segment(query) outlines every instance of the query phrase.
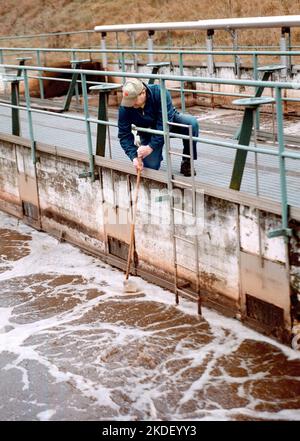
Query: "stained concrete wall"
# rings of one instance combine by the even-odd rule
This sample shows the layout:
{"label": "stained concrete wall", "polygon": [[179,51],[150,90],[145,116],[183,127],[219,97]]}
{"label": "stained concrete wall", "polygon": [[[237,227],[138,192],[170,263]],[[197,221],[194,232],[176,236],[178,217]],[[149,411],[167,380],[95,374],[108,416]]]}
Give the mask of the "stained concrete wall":
{"label": "stained concrete wall", "polygon": [[[190,83],[185,83],[185,88],[208,92],[207,94],[201,93],[185,92],[185,106],[200,105],[213,107],[216,106],[241,110],[239,106],[235,106],[232,102],[238,98],[235,94],[254,95],[255,91],[251,87],[220,84],[213,84],[197,82],[194,85]],[[241,66],[239,75],[236,74],[234,64],[229,62],[215,62],[214,78],[230,80],[235,79],[254,80],[254,73],[250,62],[246,62]],[[296,84],[294,89],[283,90],[283,98],[300,99],[299,83],[300,73],[300,69],[298,65],[293,65],[292,69],[288,73],[285,69],[274,71],[270,80],[290,82]],[[190,63],[185,61],[184,71],[184,75],[189,76],[212,77],[207,67],[206,63],[201,62],[197,63]],[[291,113],[294,115],[300,115],[300,102],[284,101],[284,113]],[[179,66],[173,63],[171,71],[169,66],[160,68],[158,74],[175,75],[181,75]],[[138,64],[136,71],[140,73],[151,73],[151,68],[143,64]],[[111,99],[111,104],[115,105],[120,104],[121,98],[121,93],[119,90]],[[172,88],[180,90],[181,83],[170,80],[166,82],[168,88]],[[180,93],[172,91],[173,101],[176,106],[180,106]],[[272,106],[267,105],[260,108],[265,112],[273,113]],[[272,96],[273,91],[270,89],[264,89],[263,96]],[[135,72],[134,65],[127,65],[126,71],[133,73]],[[117,63],[110,65],[110,70],[118,71],[119,67]],[[122,84],[122,78],[110,77],[109,81],[116,81]],[[263,72],[258,72],[258,79],[261,80],[263,76]],[[219,95],[212,95],[211,92],[219,93]],[[229,97],[223,94],[234,94]],[[259,66],[263,67],[259,60]],[[265,64],[273,64],[270,62]]]}
{"label": "stained concrete wall", "polygon": [[[246,322],[253,327],[290,344],[293,332],[298,333],[300,294],[299,230],[300,210],[292,209],[294,235],[287,246],[282,238],[268,239],[267,232],[271,229],[280,227],[280,206],[276,203],[207,185],[198,182],[196,198],[197,225],[186,222],[176,224],[176,233],[192,240],[196,231],[198,243],[200,283],[204,303]],[[124,270],[129,240],[131,204],[130,189],[134,190],[136,178],[127,163],[96,157],[96,170],[100,176],[98,180],[83,179],[78,176],[87,166],[87,155],[40,144],[37,145],[38,163],[33,167],[30,152],[30,144],[24,139],[2,134],[0,138],[0,209],[19,217],[35,227],[53,234],[105,259]],[[141,184],[136,227],[135,272],[171,289],[174,275],[172,229],[170,223],[170,210],[165,172],[144,170]],[[177,247],[180,279],[190,284],[191,292],[195,287],[195,249],[190,243],[177,241]],[[175,207],[191,211],[191,194],[182,187],[176,190]],[[179,221],[178,212],[174,220]]]}

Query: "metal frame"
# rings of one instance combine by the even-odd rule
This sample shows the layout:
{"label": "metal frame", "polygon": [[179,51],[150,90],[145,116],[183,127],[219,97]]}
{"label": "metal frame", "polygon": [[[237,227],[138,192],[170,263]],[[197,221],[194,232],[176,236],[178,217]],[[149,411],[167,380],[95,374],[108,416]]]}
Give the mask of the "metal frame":
{"label": "metal frame", "polygon": [[[269,149],[261,148],[254,148],[244,145],[240,145],[235,142],[223,142],[217,141],[218,145],[238,150],[252,151],[279,157],[281,194],[281,206],[282,228],[275,232],[270,233],[271,236],[283,235],[286,239],[290,232],[288,228],[288,215],[289,209],[287,201],[287,192],[285,166],[285,158],[300,159],[300,154],[295,152],[286,152],[284,144],[282,102],[281,89],[295,89],[294,83],[281,82],[223,79],[207,77],[195,77],[145,74],[102,71],[96,71],[81,69],[75,71],[82,76],[82,83],[84,90],[86,85],[85,75],[102,75],[124,77],[156,79],[160,81],[163,92],[165,88],[165,81],[170,79],[182,82],[186,81],[207,83],[210,84],[224,84],[249,86],[254,88],[263,87],[267,87],[275,89],[275,96],[277,115],[277,132],[279,147],[278,152]],[[32,112],[51,114],[51,112],[35,109],[31,107],[28,83],[28,72],[32,70],[37,71],[59,72],[66,73],[74,73],[75,69],[46,68],[31,66],[22,66],[25,86],[26,107],[9,104],[0,103],[0,105],[18,109],[27,110],[31,142],[32,158],[34,163],[36,162],[35,143],[32,120]],[[89,153],[90,171],[88,175],[93,179],[95,178],[94,169],[94,156],[92,150],[90,129],[89,127],[91,122],[107,125],[117,125],[113,123],[96,119],[89,116],[87,103],[85,98],[84,118],[73,115],[68,115],[62,114],[57,116],[78,120],[82,120],[86,122]],[[163,120],[167,122],[166,104],[164,93],[162,93],[162,100]],[[167,128],[165,124],[163,131],[143,129],[151,133],[158,133],[167,137]],[[214,144],[217,142],[200,137],[192,139],[209,144]],[[20,66],[12,65],[3,65],[4,68],[13,69],[17,70]],[[176,134],[176,138],[189,139],[188,135],[182,135]]]}

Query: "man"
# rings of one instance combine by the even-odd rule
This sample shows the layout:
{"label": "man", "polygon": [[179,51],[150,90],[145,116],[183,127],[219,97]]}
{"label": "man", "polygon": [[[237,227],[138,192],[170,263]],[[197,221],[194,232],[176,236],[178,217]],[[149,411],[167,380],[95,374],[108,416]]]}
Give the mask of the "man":
{"label": "man", "polygon": [[[136,170],[146,167],[159,170],[162,159],[162,151],[164,143],[164,137],[161,135],[156,135],[144,132],[139,132],[141,144],[137,149],[134,137],[132,133],[131,126],[133,124],[139,127],[163,130],[160,86],[155,84],[147,85],[138,79],[132,78],[125,83],[122,90],[123,94],[121,105],[119,109],[118,127],[119,131],[118,134],[121,146],[129,158],[132,160]],[[178,112],[173,106],[170,94],[167,90],[167,105],[168,121],[181,124],[192,125],[192,130],[193,136],[198,136],[199,129],[197,119],[190,115],[185,115]],[[185,176],[191,176],[191,166],[189,158],[183,158],[181,164],[181,168],[180,172]],[[189,135],[188,127],[175,126],[171,125],[170,132]],[[183,140],[183,154],[190,155],[190,143],[188,139]],[[193,158],[197,159],[196,141],[193,141]]]}

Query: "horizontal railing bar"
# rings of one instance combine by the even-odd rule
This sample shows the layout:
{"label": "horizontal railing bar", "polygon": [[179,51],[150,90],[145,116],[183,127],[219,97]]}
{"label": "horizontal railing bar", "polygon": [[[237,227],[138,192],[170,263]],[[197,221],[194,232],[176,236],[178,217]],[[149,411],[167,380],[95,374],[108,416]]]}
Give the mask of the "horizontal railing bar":
{"label": "horizontal railing bar", "polygon": [[188,50],[184,49],[180,50],[169,49],[171,50],[163,49],[124,49],[120,48],[116,49],[79,48],[41,48],[37,47],[33,48],[24,48],[20,47],[16,48],[8,47],[0,47],[0,50],[11,51],[22,51],[26,52],[28,51],[32,52],[36,51],[45,52],[60,52],[97,53],[107,53],[150,54],[171,54],[175,55],[179,54],[186,55],[222,55],[226,56],[235,55],[271,55],[269,56],[278,55],[287,55],[300,56],[300,51],[279,51],[281,50],[273,51],[256,51],[252,50],[248,51],[234,50],[228,50],[224,51],[216,50]]}
{"label": "horizontal railing bar", "polygon": [[167,88],[169,91],[180,92],[194,93],[212,95],[217,95],[239,97],[249,98],[253,97],[253,95],[237,93],[229,93],[213,91],[203,90],[186,89],[174,88]]}
{"label": "horizontal railing bar", "polygon": [[[280,156],[292,159],[300,159],[300,154],[285,151],[280,153],[274,150],[255,148],[248,146],[216,140],[211,140],[207,138],[197,137],[192,137],[193,140],[196,141],[211,145],[216,145],[233,149],[242,150],[275,156]],[[102,124],[104,125],[118,127],[117,123],[100,120],[93,118],[86,118],[75,116],[76,115],[59,114],[44,110],[38,109],[31,107],[31,111],[37,113],[60,117],[68,119],[72,119],[81,121],[85,122],[87,119],[89,122]],[[155,134],[164,135],[164,132],[158,130],[135,127],[136,130]],[[29,110],[23,106],[19,106],[0,102],[0,106],[19,109],[25,111]],[[189,135],[183,135],[175,133],[170,133],[170,136],[181,139],[190,139]]]}
{"label": "horizontal railing bar", "polygon": [[136,78],[144,78],[162,80],[169,80],[185,82],[201,82],[211,84],[219,84],[234,85],[254,87],[260,87],[260,86],[272,88],[295,89],[300,89],[300,83],[269,81],[250,80],[228,79],[224,79],[208,77],[192,76],[170,75],[159,74],[139,73],[122,72],[98,70],[79,69],[46,67],[36,66],[31,66],[27,65],[23,66],[16,65],[0,64],[0,68],[9,68],[7,69],[42,71],[48,72],[73,73],[81,73],[89,75],[103,75],[115,77]]}
{"label": "horizontal railing bar", "polygon": [[[258,148],[247,146],[243,146],[242,144],[230,143],[225,141],[215,140],[211,140],[207,138],[199,137],[194,137],[193,135],[192,140],[194,141],[203,142],[201,143],[212,145],[217,145],[222,147],[235,149],[240,150],[244,150],[256,153],[265,154],[273,156],[278,156],[278,155],[286,157],[292,159],[300,159],[300,153],[295,153],[284,151],[286,152],[279,153],[275,150],[266,149]],[[139,131],[161,135],[163,136],[164,132],[159,130],[149,129],[144,128],[135,126],[135,129]],[[171,138],[188,139],[189,141],[190,137],[186,135],[170,132],[169,134]]]}
{"label": "horizontal railing bar", "polygon": [[[28,78],[30,78],[44,80],[52,80],[64,82],[72,82],[72,79],[64,78],[51,77],[31,75],[28,75]],[[102,83],[98,81],[86,81],[86,84],[97,84],[95,85],[102,84]],[[76,81],[76,83],[80,83],[82,82],[80,78],[79,77]],[[21,80],[22,82],[22,79]]]}
{"label": "horizontal railing bar", "polygon": [[[103,125],[117,127],[117,123],[111,121],[99,120],[91,117],[87,118],[81,117],[74,115],[69,115],[65,113],[63,113],[59,114],[52,111],[48,111],[34,108],[35,107],[30,107],[31,112],[42,114],[46,114],[52,116],[75,120],[84,122],[88,121],[92,123],[103,124]],[[4,103],[0,101],[0,106],[5,107],[20,109],[20,110],[27,111],[28,109],[27,107],[14,105],[10,104]]]}
{"label": "horizontal railing bar", "polygon": [[104,33],[111,32],[120,32],[147,31],[184,30],[196,30],[219,29],[223,30],[234,29],[266,28],[287,27],[293,27],[300,26],[300,15],[287,15],[285,16],[253,17],[237,18],[232,18],[177,22],[155,23],[146,23],[96,26],[92,29],[77,31],[52,32],[48,33],[15,35],[5,36],[0,37],[0,40],[19,39],[25,39],[41,37],[47,37],[65,35],[73,35],[100,32]]}
{"label": "horizontal railing bar", "polygon": [[193,21],[177,22],[151,23],[119,24],[121,25],[105,25],[95,26],[94,29],[97,32],[122,32],[145,31],[178,30],[207,30],[211,29],[215,30],[220,29],[226,30],[231,29],[269,28],[284,27],[291,27],[300,26],[300,15],[287,15],[285,16],[253,17],[236,18],[214,19]]}

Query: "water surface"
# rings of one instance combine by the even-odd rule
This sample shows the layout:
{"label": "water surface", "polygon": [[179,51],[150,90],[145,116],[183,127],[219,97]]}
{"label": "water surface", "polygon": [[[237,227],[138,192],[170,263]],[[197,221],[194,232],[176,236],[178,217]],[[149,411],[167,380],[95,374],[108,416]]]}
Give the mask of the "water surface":
{"label": "water surface", "polygon": [[0,420],[290,420],[300,420],[300,353],[277,343],[245,327],[235,320],[226,318],[208,309],[203,308],[203,317],[198,317],[196,304],[183,300],[176,308],[173,293],[133,277],[144,293],[123,294],[123,273],[65,243],[61,243],[47,234],[36,231],[0,211]]}

